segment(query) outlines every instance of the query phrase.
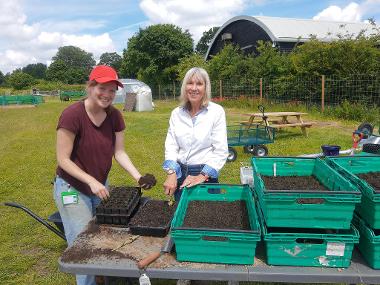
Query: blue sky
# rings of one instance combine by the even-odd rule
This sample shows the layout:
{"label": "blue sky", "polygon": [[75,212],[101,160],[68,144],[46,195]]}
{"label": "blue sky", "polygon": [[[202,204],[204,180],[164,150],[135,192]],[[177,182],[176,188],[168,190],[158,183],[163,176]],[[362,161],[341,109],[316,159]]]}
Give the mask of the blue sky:
{"label": "blue sky", "polygon": [[17,0],[0,0],[0,10],[3,14],[0,18],[0,69],[4,74],[28,64],[40,62],[49,64],[52,57],[56,54],[58,47],[66,45],[75,45],[93,54],[97,61],[103,52],[117,52],[121,54],[123,49],[127,46],[128,39],[135,34],[138,30],[152,24],[165,23],[171,23],[189,30],[196,44],[203,32],[214,26],[220,26],[234,16],[245,15],[257,15],[281,17],[357,22],[364,21],[369,18],[374,18],[378,24],[380,20],[380,0],[347,1],[343,0],[207,0],[141,0],[137,1],[129,0]]}

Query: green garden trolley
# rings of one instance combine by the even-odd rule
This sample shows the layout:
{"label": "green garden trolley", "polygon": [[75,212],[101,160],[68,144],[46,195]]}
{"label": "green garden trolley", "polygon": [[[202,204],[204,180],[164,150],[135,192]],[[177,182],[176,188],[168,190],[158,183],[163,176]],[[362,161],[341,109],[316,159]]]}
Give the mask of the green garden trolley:
{"label": "green garden trolley", "polygon": [[268,149],[265,144],[273,143],[275,138],[275,129],[271,127],[257,124],[253,124],[249,126],[243,124],[237,125],[227,126],[227,133],[229,152],[227,162],[231,162],[236,160],[237,156],[237,151],[233,148],[236,146],[243,146],[244,152],[253,154],[255,156],[264,156],[268,155]]}

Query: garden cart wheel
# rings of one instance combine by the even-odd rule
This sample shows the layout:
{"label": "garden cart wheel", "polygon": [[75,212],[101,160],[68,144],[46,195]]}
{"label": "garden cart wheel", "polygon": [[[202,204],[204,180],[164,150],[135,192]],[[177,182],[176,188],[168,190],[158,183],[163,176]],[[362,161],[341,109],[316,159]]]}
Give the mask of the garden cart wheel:
{"label": "garden cart wheel", "polygon": [[243,147],[244,153],[248,153],[253,154],[254,152],[255,145],[246,145]]}
{"label": "garden cart wheel", "polygon": [[227,162],[231,162],[235,161],[237,157],[237,153],[235,149],[231,147],[228,148],[229,153],[227,158]]}
{"label": "garden cart wheel", "polygon": [[256,145],[253,150],[253,155],[256,156],[267,156],[268,154],[268,148],[264,145]]}
{"label": "garden cart wheel", "polygon": [[365,138],[365,139],[372,135],[374,127],[373,126],[373,125],[367,122],[365,122],[361,124],[358,127],[358,131],[362,132],[364,134],[363,138]]}

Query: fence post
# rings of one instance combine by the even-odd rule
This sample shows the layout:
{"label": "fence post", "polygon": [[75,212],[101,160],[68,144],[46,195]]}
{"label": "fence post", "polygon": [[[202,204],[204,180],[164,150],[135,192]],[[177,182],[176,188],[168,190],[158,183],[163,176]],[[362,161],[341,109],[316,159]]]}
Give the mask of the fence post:
{"label": "fence post", "polygon": [[263,80],[264,79],[260,78],[260,103],[262,103],[263,95]]}
{"label": "fence post", "polygon": [[161,99],[161,87],[159,83],[158,85],[158,95],[160,101]]}
{"label": "fence post", "polygon": [[322,114],[324,112],[325,98],[325,75],[322,75],[321,81],[322,79],[321,88],[321,110]]}
{"label": "fence post", "polygon": [[222,80],[219,80],[219,93],[220,101],[222,101],[223,95],[222,84]]}

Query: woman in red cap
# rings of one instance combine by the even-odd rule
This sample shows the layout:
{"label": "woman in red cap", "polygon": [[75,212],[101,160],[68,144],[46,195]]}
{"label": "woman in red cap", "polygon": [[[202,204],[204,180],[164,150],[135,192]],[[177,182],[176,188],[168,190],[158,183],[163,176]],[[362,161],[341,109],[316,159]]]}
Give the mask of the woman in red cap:
{"label": "woman in red cap", "polygon": [[[136,181],[142,188],[148,189],[155,185],[156,181],[154,176],[150,174],[142,176],[133,164],[124,149],[124,134],[125,124],[121,113],[111,105],[118,87],[123,88],[115,70],[109,66],[99,65],[94,68],[90,74],[86,89],[87,95],[85,99],[75,103],[65,109],[60,116],[57,128],[57,143],[56,148],[58,164],[54,186],[54,198],[62,220],[68,245],[70,246],[79,233],[84,229],[95,214],[95,209],[102,199],[109,197],[109,192],[107,188],[107,179],[112,163],[113,157]],[[77,275],[77,284],[95,284],[95,276]]]}

